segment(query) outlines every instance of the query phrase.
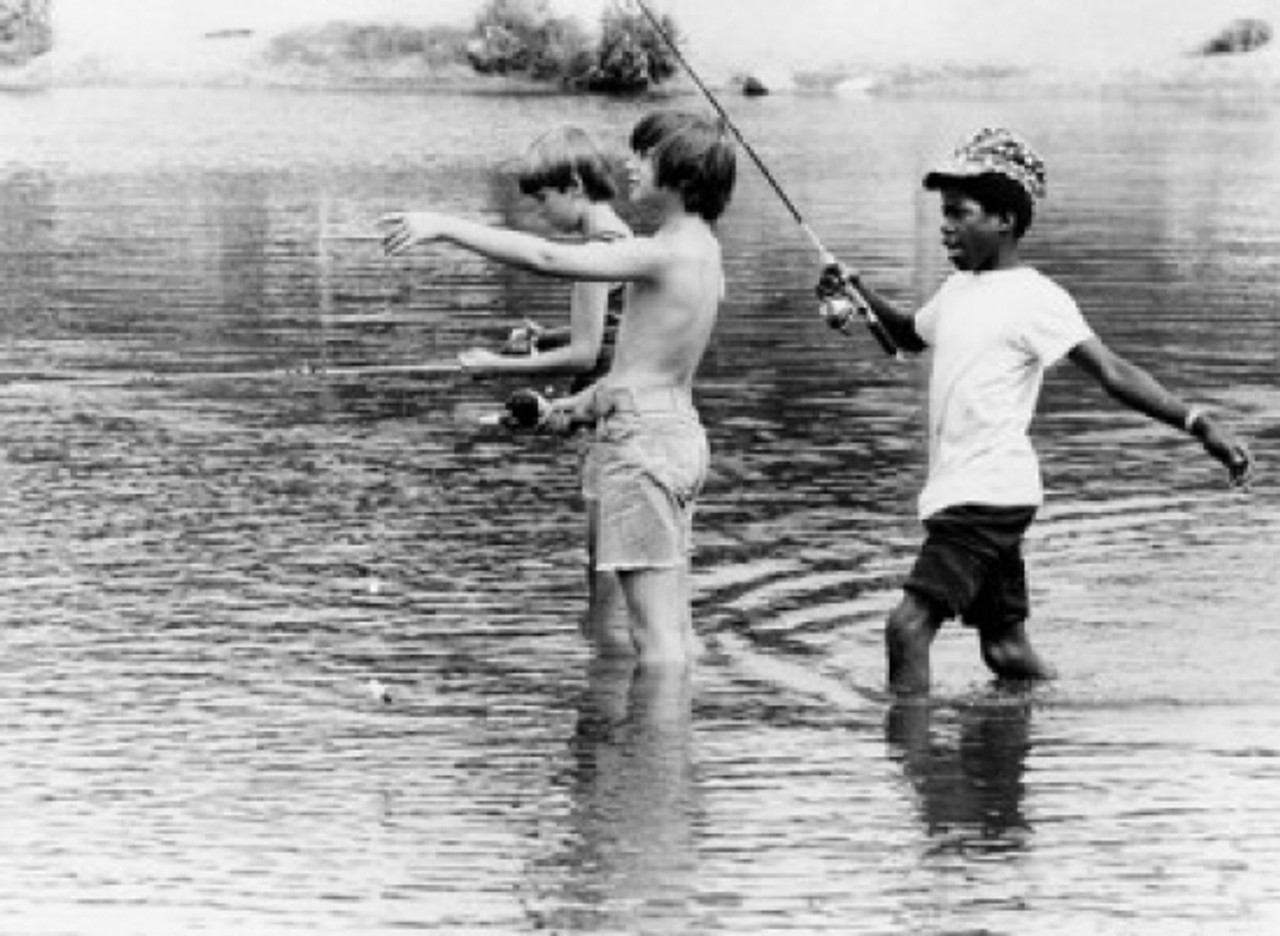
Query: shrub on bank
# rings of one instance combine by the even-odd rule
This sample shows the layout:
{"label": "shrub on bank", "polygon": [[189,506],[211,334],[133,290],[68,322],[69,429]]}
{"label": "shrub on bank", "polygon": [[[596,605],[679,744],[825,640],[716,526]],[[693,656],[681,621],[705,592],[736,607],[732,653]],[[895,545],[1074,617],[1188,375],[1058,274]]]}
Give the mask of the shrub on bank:
{"label": "shrub on bank", "polygon": [[[676,74],[676,57],[644,16],[627,12],[617,0],[603,12],[598,38],[591,36],[575,17],[556,16],[547,0],[487,0],[470,29],[436,26],[423,29],[404,25],[372,25],[341,22],[291,31],[273,38],[267,49],[267,61],[277,65],[291,65],[343,73],[358,72],[367,76],[380,70],[401,79],[409,72],[428,78],[464,66],[479,74],[513,77],[597,92],[617,94],[643,92]],[[675,40],[677,30],[669,15],[660,20],[664,32]]]}
{"label": "shrub on bank", "polygon": [[407,60],[420,61],[430,69],[453,64],[464,59],[468,36],[466,31],[455,27],[435,26],[423,29],[397,24],[386,25],[333,22],[324,25],[293,30],[274,37],[267,48],[267,60],[274,64],[292,64],[316,67],[333,67],[345,65],[371,66],[402,63]]}
{"label": "shrub on bank", "polygon": [[540,80],[562,80],[590,68],[592,53],[586,33],[576,19],[555,16],[545,0],[490,0],[478,14],[466,52],[467,60],[476,71],[485,74],[528,76]]}
{"label": "shrub on bank", "polygon": [[[626,12],[616,1],[604,12],[597,60],[585,83],[590,90],[612,93],[633,93],[646,90],[673,76],[677,69],[677,61],[665,41],[642,14]],[[670,16],[664,14],[659,20],[663,32],[674,41],[678,41],[676,27]]]}

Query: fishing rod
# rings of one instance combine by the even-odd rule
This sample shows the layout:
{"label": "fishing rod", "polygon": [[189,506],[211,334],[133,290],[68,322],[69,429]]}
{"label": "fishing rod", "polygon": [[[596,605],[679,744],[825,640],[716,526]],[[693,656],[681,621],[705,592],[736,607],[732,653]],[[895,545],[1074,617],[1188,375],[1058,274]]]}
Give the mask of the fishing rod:
{"label": "fishing rod", "polygon": [[309,363],[291,367],[253,370],[162,372],[123,372],[116,374],[105,374],[100,371],[69,372],[65,371],[41,372],[24,372],[0,374],[0,385],[95,386],[135,388],[140,387],[160,387],[174,384],[247,380],[281,380],[299,377],[328,378],[360,377],[384,374],[418,374],[427,375],[460,373],[463,368],[458,360],[439,360],[419,363],[352,365],[332,365]]}
{"label": "fishing rod", "polygon": [[[633,0],[653,29],[663,41],[752,161],[819,254],[824,266],[836,265],[836,258],[822,243],[775,177],[683,54],[644,0]],[[824,303],[823,317],[846,334],[851,312],[855,311],[863,317],[868,328],[886,353],[895,357],[901,356],[898,346],[851,278],[842,275],[842,282],[846,303],[830,302]]]}
{"label": "fishing rod", "polygon": [[347,242],[381,242],[385,240],[385,235],[375,231],[353,230],[338,230],[327,231],[320,234],[320,241]]}

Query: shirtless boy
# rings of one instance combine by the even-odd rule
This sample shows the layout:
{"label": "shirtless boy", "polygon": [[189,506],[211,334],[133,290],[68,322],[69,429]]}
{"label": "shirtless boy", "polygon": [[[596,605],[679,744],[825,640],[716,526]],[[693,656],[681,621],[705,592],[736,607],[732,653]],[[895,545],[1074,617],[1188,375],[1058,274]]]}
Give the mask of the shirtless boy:
{"label": "shirtless boy", "polygon": [[625,599],[625,615],[594,627],[595,648],[602,655],[633,655],[641,665],[687,665],[696,651],[690,611],[689,564],[693,508],[709,467],[707,440],[692,399],[692,380],[709,342],[724,289],[720,246],[713,226],[728,204],[737,173],[732,139],[717,120],[689,113],[662,110],[642,118],[631,132],[628,171],[632,199],[655,210],[659,222],[653,234],[605,243],[567,244],[442,214],[420,211],[383,217],[385,251],[397,255],[423,242],[445,241],[510,265],[566,279],[629,283],[611,369],[597,385],[553,403],[547,423],[590,422],[597,426],[584,471],[598,498],[588,508],[597,512],[596,568],[616,571]]}
{"label": "shirtless boy", "polygon": [[[582,391],[606,374],[612,361],[625,293],[625,284],[590,280],[571,283],[568,327],[544,328],[529,320],[513,331],[502,354],[479,347],[460,352],[459,361],[467,372],[477,376],[516,375],[535,379],[572,374],[568,392]],[[573,125],[550,129],[533,141],[524,155],[515,174],[519,191],[536,203],[544,221],[557,232],[584,241],[610,241],[632,236],[631,230],[612,207],[619,190],[612,161],[587,131]],[[583,632],[590,638],[599,623],[619,614],[624,601],[615,573],[595,569],[597,532],[593,510],[587,509],[586,537],[588,608],[583,618]],[[596,496],[584,473],[581,494],[589,509]]]}

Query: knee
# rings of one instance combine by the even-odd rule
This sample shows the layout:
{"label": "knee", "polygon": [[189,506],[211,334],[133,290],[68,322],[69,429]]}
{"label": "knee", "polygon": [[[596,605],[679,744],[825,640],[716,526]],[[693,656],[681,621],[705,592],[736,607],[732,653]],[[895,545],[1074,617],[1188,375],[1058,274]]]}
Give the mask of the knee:
{"label": "knee", "polygon": [[1029,647],[1023,627],[1019,624],[999,627],[978,625],[981,657],[984,663],[994,672],[999,673],[1010,666],[1015,665],[1029,652]]}
{"label": "knee", "polygon": [[1014,650],[1008,644],[1002,641],[994,641],[983,639],[980,646],[981,657],[984,663],[990,671],[998,675],[1006,671],[1014,660]]}
{"label": "knee", "polygon": [[927,604],[909,593],[890,614],[886,622],[885,633],[886,644],[892,648],[911,649],[929,645],[938,627]]}

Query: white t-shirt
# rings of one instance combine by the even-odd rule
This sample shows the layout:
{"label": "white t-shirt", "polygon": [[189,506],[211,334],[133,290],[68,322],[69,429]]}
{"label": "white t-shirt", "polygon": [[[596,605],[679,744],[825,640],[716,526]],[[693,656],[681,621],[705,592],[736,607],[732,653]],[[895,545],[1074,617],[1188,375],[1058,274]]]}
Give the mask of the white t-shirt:
{"label": "white t-shirt", "polygon": [[1030,266],[1004,270],[953,273],[915,317],[916,331],[934,350],[929,391],[929,476],[918,505],[922,519],[953,505],[1039,506],[1044,500],[1039,465],[1028,434],[1045,371],[1080,343],[1094,336],[1075,302],[1065,290]]}

